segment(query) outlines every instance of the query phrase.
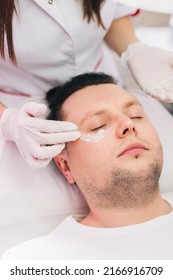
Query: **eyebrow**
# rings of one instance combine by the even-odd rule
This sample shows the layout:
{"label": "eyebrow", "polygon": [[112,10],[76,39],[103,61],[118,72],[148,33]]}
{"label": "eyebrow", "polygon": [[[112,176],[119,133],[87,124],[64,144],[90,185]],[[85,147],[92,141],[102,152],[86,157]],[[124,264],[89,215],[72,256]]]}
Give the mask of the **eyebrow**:
{"label": "eyebrow", "polygon": [[[86,113],[80,122],[79,125],[82,125],[85,121],[94,117],[99,116],[105,115],[110,111],[107,109],[103,109],[99,110],[96,110],[98,111],[93,110]],[[139,101],[135,98],[131,100],[130,100],[124,105],[124,109],[126,109],[134,105],[137,105],[142,106]]]}
{"label": "eyebrow", "polygon": [[104,115],[108,113],[108,109],[103,109],[101,110],[95,111],[91,111],[87,112],[80,122],[79,125],[81,125],[87,120],[96,116],[99,116]]}
{"label": "eyebrow", "polygon": [[131,100],[130,100],[126,103],[124,107],[127,108],[134,105],[138,105],[142,107],[141,103],[135,98]]}

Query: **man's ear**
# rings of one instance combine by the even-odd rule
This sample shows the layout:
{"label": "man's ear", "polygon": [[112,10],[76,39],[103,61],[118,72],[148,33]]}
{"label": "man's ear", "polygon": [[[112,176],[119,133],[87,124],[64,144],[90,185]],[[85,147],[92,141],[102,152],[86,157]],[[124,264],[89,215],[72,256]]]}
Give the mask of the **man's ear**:
{"label": "man's ear", "polygon": [[55,163],[58,167],[64,176],[68,181],[71,184],[75,183],[75,181],[71,173],[71,172],[68,162],[67,158],[64,152],[63,150],[63,152],[55,157],[54,158]]}

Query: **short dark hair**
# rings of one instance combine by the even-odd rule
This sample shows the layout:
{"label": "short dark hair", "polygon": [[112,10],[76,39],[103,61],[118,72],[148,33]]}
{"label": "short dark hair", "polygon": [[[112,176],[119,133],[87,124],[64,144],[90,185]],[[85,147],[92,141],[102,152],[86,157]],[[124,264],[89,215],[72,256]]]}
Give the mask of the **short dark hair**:
{"label": "short dark hair", "polygon": [[117,84],[117,81],[111,76],[107,74],[100,72],[101,73],[90,72],[92,73],[87,73],[76,76],[71,78],[70,80],[63,84],[59,86],[53,88],[47,92],[46,98],[48,102],[50,112],[48,116],[47,115],[47,119],[54,120],[63,120],[63,117],[61,109],[63,104],[67,98],[77,91],[84,88],[88,86],[103,84]]}

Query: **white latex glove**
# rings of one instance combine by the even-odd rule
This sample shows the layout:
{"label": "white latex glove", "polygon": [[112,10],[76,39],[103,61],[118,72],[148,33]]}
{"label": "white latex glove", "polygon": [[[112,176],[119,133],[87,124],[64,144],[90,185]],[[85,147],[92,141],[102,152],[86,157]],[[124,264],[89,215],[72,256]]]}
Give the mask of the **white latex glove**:
{"label": "white latex glove", "polygon": [[39,168],[44,167],[50,162],[52,158],[58,154],[63,150],[65,146],[65,142],[73,141],[77,140],[81,136],[80,132],[76,131],[77,127],[75,124],[68,122],[47,120],[38,118],[43,116],[47,109],[46,105],[33,102],[28,102],[22,106],[19,110],[11,108],[5,109],[0,120],[0,134],[2,138],[15,142],[22,156],[29,166],[33,168]]}
{"label": "white latex glove", "polygon": [[156,47],[151,47],[141,42],[136,42],[138,43],[133,43],[129,45],[126,51],[122,54],[121,59],[121,64],[127,64],[135,79],[142,89],[147,93],[153,97],[160,100],[167,102],[173,102],[173,53]]}

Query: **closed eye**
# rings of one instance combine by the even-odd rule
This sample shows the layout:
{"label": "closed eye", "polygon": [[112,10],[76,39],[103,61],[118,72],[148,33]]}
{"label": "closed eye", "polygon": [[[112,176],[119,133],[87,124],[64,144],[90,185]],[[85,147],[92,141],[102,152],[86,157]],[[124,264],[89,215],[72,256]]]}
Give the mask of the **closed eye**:
{"label": "closed eye", "polygon": [[96,127],[90,130],[92,131],[96,131],[100,129],[105,127],[107,124],[103,124],[103,125]]}
{"label": "closed eye", "polygon": [[143,116],[134,116],[132,117],[130,118],[132,119],[143,119]]}

